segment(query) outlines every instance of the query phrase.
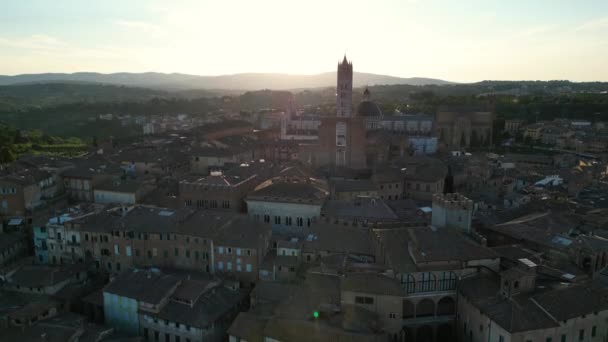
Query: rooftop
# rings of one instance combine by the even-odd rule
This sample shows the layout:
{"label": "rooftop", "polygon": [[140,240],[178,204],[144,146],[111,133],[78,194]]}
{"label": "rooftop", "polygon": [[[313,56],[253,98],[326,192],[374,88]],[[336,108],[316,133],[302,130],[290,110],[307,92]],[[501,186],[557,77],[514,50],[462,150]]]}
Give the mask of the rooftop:
{"label": "rooftop", "polygon": [[247,197],[248,202],[249,201],[282,202],[297,203],[317,205],[322,204],[328,194],[328,191],[315,182],[285,181],[279,181],[262,185]]}

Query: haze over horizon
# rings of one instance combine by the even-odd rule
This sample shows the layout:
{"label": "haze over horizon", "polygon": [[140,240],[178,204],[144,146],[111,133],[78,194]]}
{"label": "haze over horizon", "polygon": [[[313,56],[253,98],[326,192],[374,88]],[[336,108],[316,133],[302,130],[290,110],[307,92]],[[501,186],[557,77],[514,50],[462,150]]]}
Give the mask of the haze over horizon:
{"label": "haze over horizon", "polygon": [[410,0],[306,2],[265,1],[259,2],[240,1],[208,2],[184,0],[171,3],[139,0],[123,2],[117,0],[89,3],[65,0],[52,2],[34,0],[4,3],[0,19],[0,74],[7,75],[54,72],[58,73],[87,72],[159,72],[214,76],[244,73],[281,73],[295,75],[309,75],[332,71],[345,52],[357,71],[399,77],[425,77],[457,82],[472,82],[484,80],[537,80],[608,81],[608,69],[604,66],[608,51],[608,2],[595,0],[581,2],[540,0],[532,3],[522,0],[505,2],[475,0],[463,2]]}

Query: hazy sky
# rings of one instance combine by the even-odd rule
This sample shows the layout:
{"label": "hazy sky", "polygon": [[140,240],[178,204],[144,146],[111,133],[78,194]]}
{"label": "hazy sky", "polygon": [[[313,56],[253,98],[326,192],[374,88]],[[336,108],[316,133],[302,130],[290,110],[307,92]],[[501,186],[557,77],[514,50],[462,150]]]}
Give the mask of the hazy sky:
{"label": "hazy sky", "polygon": [[0,74],[91,71],[104,72],[128,71],[132,72],[153,71],[213,75],[246,72],[277,72],[303,74],[332,71],[344,52],[353,60],[356,71],[368,72],[406,77],[431,77],[457,81],[476,81],[486,79],[567,79],[579,81],[598,80],[608,81],[608,0],[370,0],[362,1],[312,0],[242,1],[220,0],[165,1],[119,0],[88,1],[78,0],[3,0],[0,13]]}

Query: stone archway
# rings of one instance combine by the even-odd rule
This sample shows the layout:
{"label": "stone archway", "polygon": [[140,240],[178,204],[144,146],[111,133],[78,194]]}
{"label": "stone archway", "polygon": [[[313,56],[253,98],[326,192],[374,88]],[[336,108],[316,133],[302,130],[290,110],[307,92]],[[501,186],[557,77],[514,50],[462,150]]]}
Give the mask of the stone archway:
{"label": "stone archway", "polygon": [[437,305],[437,314],[438,316],[443,315],[454,315],[455,313],[455,302],[453,298],[451,297],[444,297],[439,300],[439,301]]}
{"label": "stone archway", "polygon": [[435,314],[435,304],[432,299],[426,298],[418,302],[416,306],[416,317],[427,317],[434,316]]}

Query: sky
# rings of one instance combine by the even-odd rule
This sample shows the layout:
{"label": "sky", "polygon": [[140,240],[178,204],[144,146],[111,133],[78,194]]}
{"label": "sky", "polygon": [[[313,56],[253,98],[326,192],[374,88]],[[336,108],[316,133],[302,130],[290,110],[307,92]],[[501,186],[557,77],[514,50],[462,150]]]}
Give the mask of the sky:
{"label": "sky", "polygon": [[241,0],[174,0],[170,1],[140,0],[21,0],[17,1],[3,0],[0,13],[0,74],[8,75],[50,72],[173,72],[203,75],[217,75],[247,72],[273,72],[295,74],[311,74],[335,70],[337,62],[346,54],[353,62],[355,71],[406,77],[429,77],[461,82],[471,82],[490,79],[511,80],[531,79],[536,80],[567,79],[575,81],[608,81],[608,0],[348,0]]}

